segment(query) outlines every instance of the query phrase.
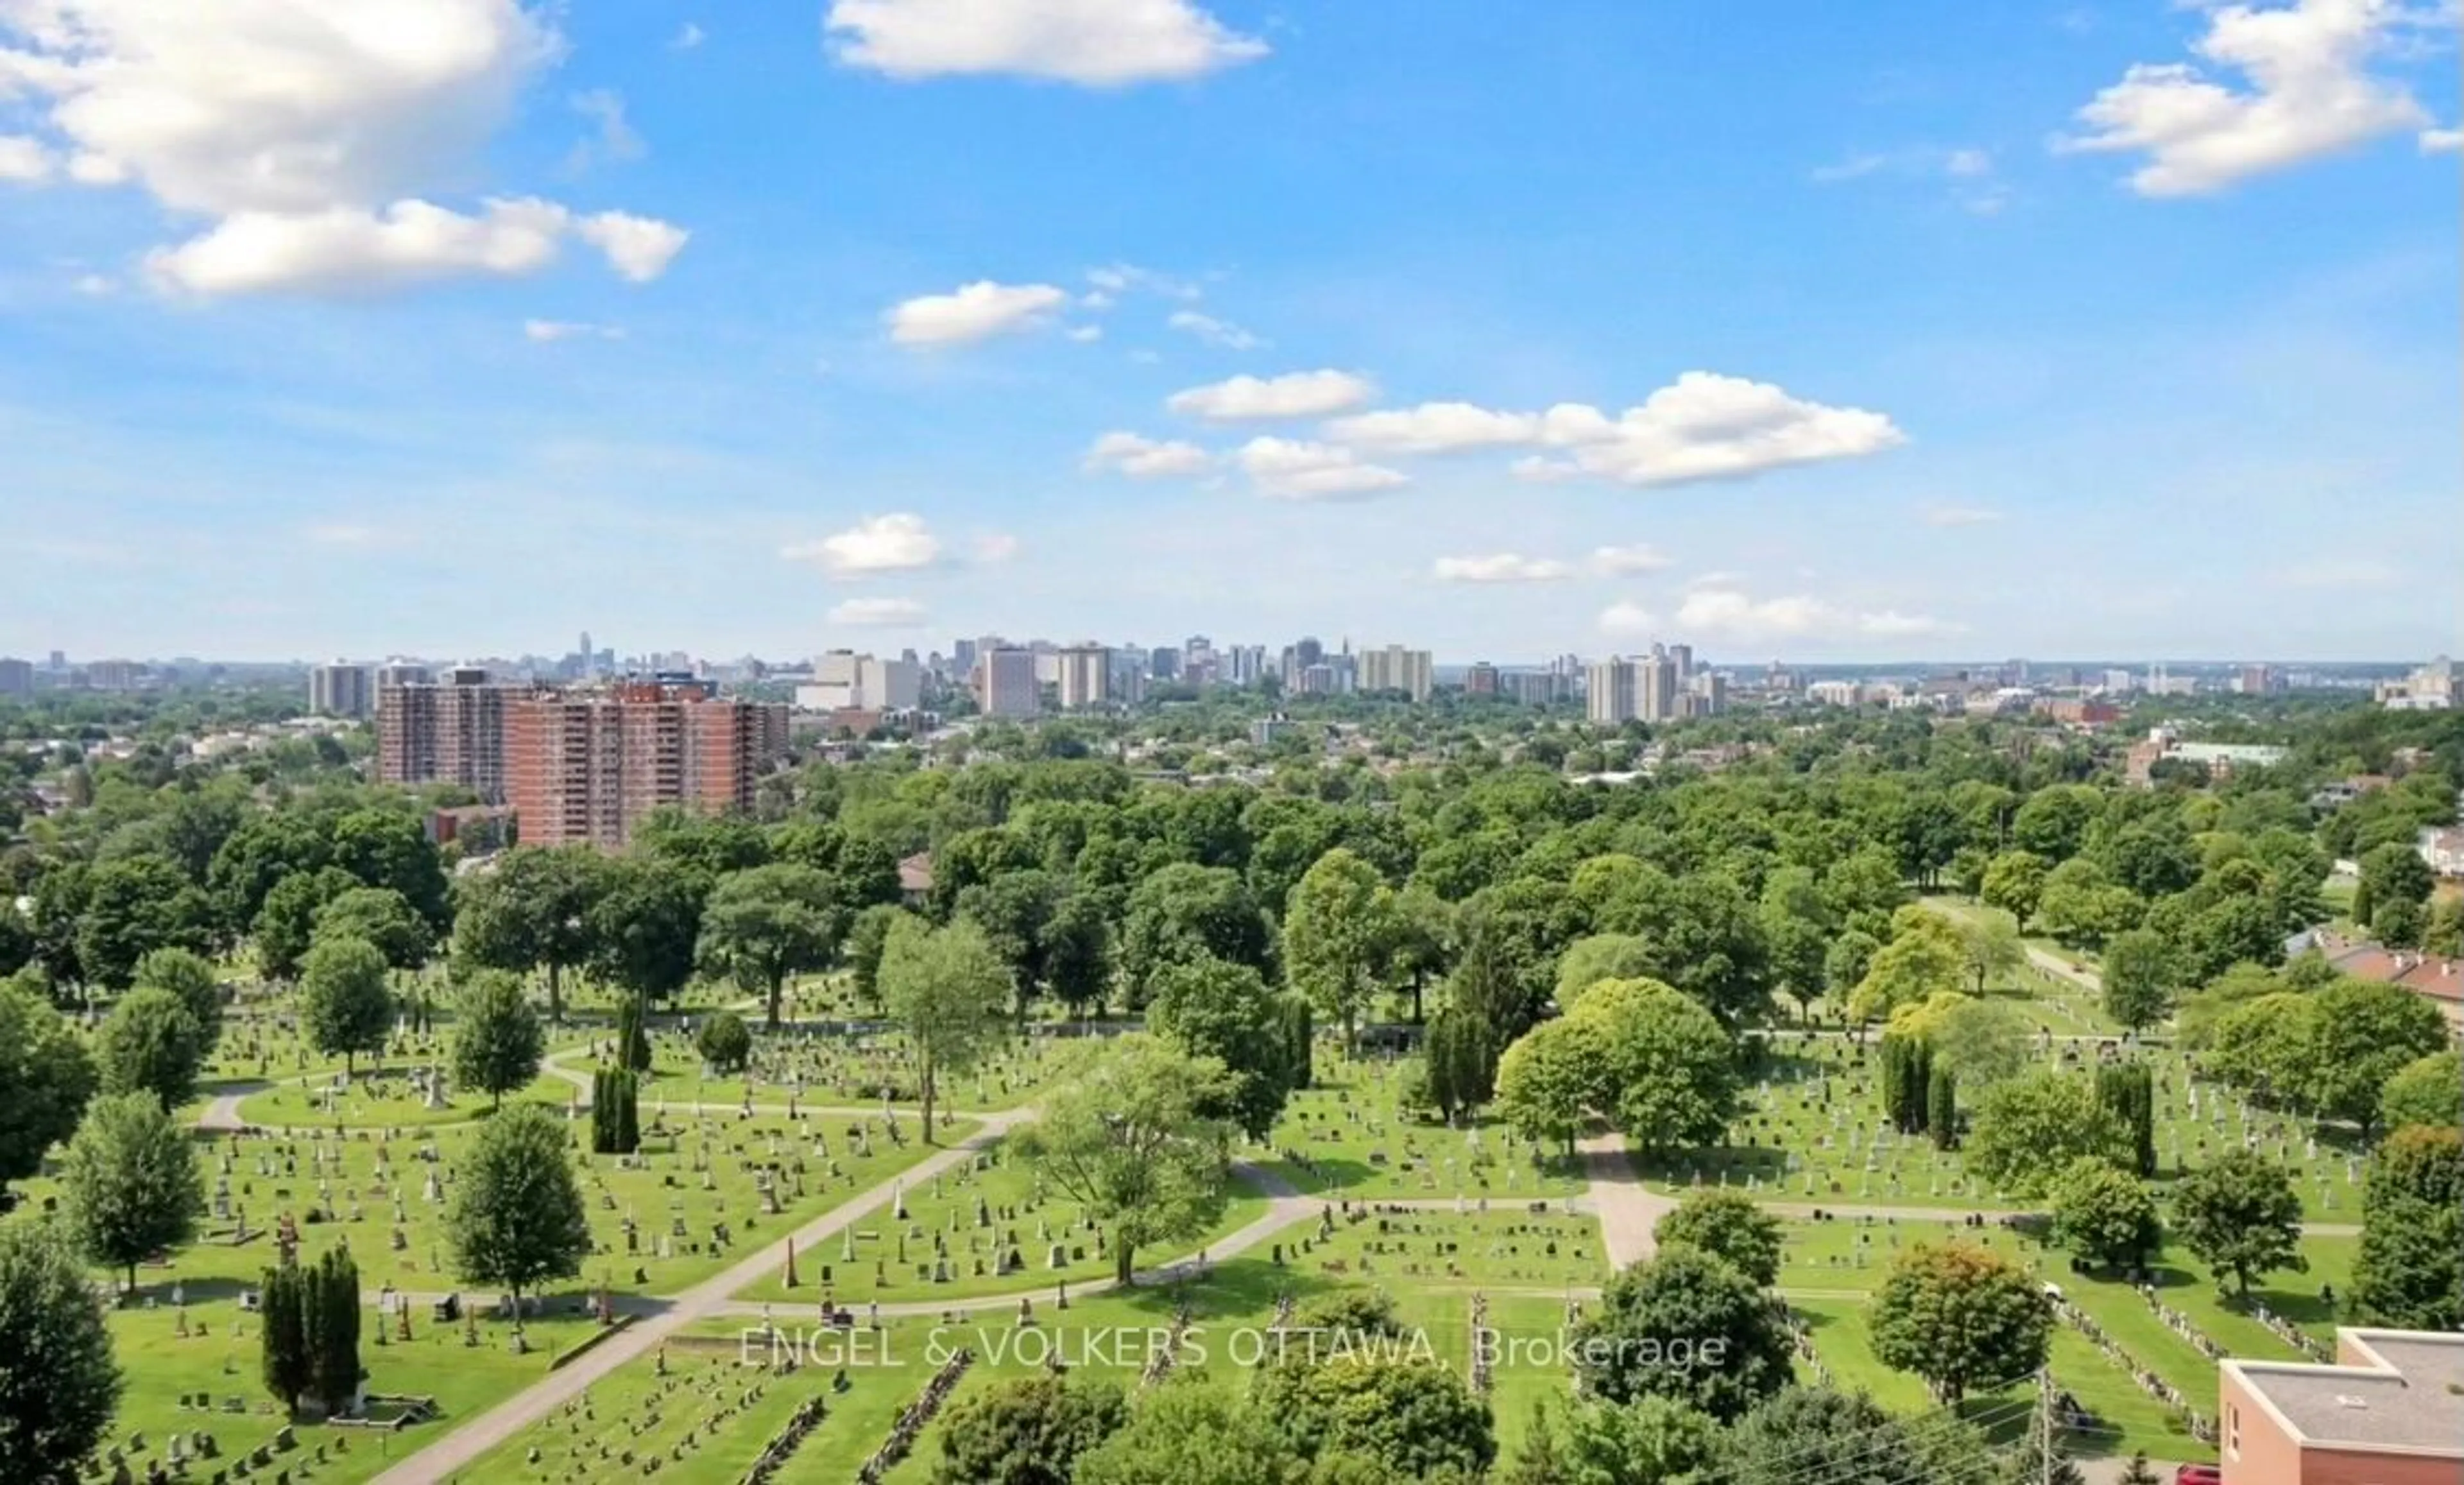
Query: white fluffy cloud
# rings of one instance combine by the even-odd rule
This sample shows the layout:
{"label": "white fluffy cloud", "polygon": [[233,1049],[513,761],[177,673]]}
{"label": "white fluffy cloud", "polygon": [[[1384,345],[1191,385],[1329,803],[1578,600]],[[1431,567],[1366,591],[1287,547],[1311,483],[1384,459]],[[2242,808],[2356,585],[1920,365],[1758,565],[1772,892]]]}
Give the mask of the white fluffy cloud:
{"label": "white fluffy cloud", "polygon": [[1631,638],[1646,635],[1657,627],[1658,619],[1639,605],[1630,601],[1618,601],[1606,607],[1597,617],[1596,626],[1602,633],[1611,637]]}
{"label": "white fluffy cloud", "polygon": [[148,258],[157,284],[194,293],[386,288],[452,275],[526,274],[556,258],[556,240],[571,233],[599,248],[627,278],[655,278],[685,241],[681,229],[616,211],[584,218],[550,202],[495,199],[472,211],[435,205],[423,193],[468,178],[530,78],[561,58],[562,42],[542,16],[514,0],[385,0],[385,4],[336,5],[326,0],[217,0],[209,6],[149,0],[11,0],[0,8],[0,92],[32,100],[58,145],[46,151],[69,180],[95,186],[135,181],[166,207],[213,219],[198,236]]}
{"label": "white fluffy cloud", "polygon": [[1171,313],[1166,321],[1167,327],[1192,336],[1210,344],[1232,350],[1245,350],[1257,348],[1264,344],[1255,334],[1238,324],[1196,311],[1183,310]]}
{"label": "white fluffy cloud", "polygon": [[942,546],[922,517],[912,514],[897,513],[869,518],[851,528],[812,542],[791,544],[781,551],[783,558],[814,562],[833,577],[851,578],[929,568],[941,562]]}
{"label": "white fluffy cloud", "polygon": [[1174,393],[1166,403],[1171,411],[1213,421],[1229,421],[1321,417],[1356,407],[1375,396],[1375,384],[1357,374],[1334,369],[1318,369],[1265,378],[1244,375]]}
{"label": "white fluffy cloud", "polygon": [[0,78],[50,101],[50,123],[79,151],[116,164],[169,207],[209,213],[313,211],[340,202],[379,203],[411,192],[467,164],[511,113],[522,83],[557,56],[561,43],[547,25],[514,0],[387,0],[382,5],[334,5],[325,0],[218,0],[208,6],[153,0],[13,0],[0,14]]}
{"label": "white fluffy cloud", "polygon": [[1953,505],[1932,505],[1924,510],[1923,519],[1926,524],[1937,527],[1960,527],[1997,522],[2003,518],[2000,511],[1985,507]]}
{"label": "white fluffy cloud", "polygon": [[1660,571],[1673,565],[1674,558],[1646,543],[1634,543],[1625,545],[1602,545],[1595,549],[1590,560],[1591,569],[1601,575],[1619,576]]}
{"label": "white fluffy cloud", "polygon": [[2249,86],[2237,87],[2192,63],[2137,64],[2078,112],[2088,132],[2056,142],[2062,150],[2144,152],[2145,164],[2130,177],[2133,189],[2147,196],[2175,196],[2218,191],[2250,177],[2343,150],[2384,134],[2422,128],[2429,117],[2402,84],[2370,72],[2370,62],[2404,30],[2421,24],[2426,16],[2392,0],[2297,0],[2287,7],[2223,6],[2209,11],[2209,29],[2191,47],[2211,69],[2244,75]]}
{"label": "white fluffy cloud", "polygon": [[833,0],[825,26],[834,55],[842,63],[910,80],[950,75],[1013,74],[1099,87],[1194,78],[1256,59],[1267,54],[1265,42],[1232,32],[1190,0]]}
{"label": "white fluffy cloud", "polygon": [[660,277],[690,236],[686,231],[660,220],[611,211],[578,219],[574,229],[581,238],[603,253],[619,275],[633,282],[646,282]]}
{"label": "white fluffy cloud", "polygon": [[2421,131],[2417,141],[2421,153],[2453,153],[2464,149],[2464,128],[2437,128]]}
{"label": "white fluffy cloud", "polygon": [[399,201],[380,211],[340,206],[312,212],[237,212],[185,244],[153,251],[146,258],[147,275],[163,289],[207,296],[275,292],[334,293],[381,290],[462,275],[520,276],[556,262],[567,237],[578,237],[602,251],[621,277],[639,282],[658,276],[685,239],[677,228],[614,212],[580,219],[557,203],[524,198],[491,200],[474,215],[416,200]]}
{"label": "white fluffy cloud", "polygon": [[1407,477],[1396,470],[1363,462],[1349,449],[1327,444],[1272,437],[1254,437],[1234,455],[1260,493],[1278,499],[1300,500],[1335,500],[1366,498],[1408,483]]}
{"label": "white fluffy cloud", "polygon": [[1195,476],[1212,467],[1213,455],[1196,444],[1175,440],[1155,440],[1129,432],[1111,432],[1097,438],[1083,458],[1083,467],[1090,471],[1108,471],[1137,479]]}
{"label": "white fluffy cloud", "polygon": [[1531,558],[1513,553],[1498,553],[1489,555],[1438,558],[1433,564],[1432,574],[1438,581],[1481,584],[1506,584],[1560,581],[1573,576],[1574,569],[1570,564],[1552,559]]}
{"label": "white fluffy cloud", "polygon": [[827,611],[829,623],[848,627],[904,629],[920,628],[928,621],[929,613],[922,604],[914,600],[895,598],[850,598],[838,603]]}
{"label": "white fluffy cloud", "polygon": [[1776,386],[1708,372],[1691,370],[1615,418],[1589,404],[1559,404],[1539,413],[1500,411],[1455,401],[1340,418],[1327,425],[1329,435],[1348,445],[1399,454],[1434,454],[1486,447],[1533,446],[1562,451],[1557,457],[1529,456],[1514,464],[1519,477],[1546,480],[1586,474],[1640,486],[1735,477],[1780,466],[1879,453],[1905,442],[1903,432],[1884,414],[1796,399]]}
{"label": "white fluffy cloud", "polygon": [[1409,409],[1384,410],[1338,419],[1327,425],[1326,433],[1340,442],[1390,454],[1441,454],[1485,448],[1529,444],[1539,440],[1543,419],[1538,414],[1501,412],[1463,402],[1429,402]]}
{"label": "white fluffy cloud", "polygon": [[1953,632],[1956,627],[1927,616],[1905,614],[1893,610],[1856,610],[1806,594],[1756,600],[1735,587],[1704,587],[1686,592],[1674,620],[1679,632],[1739,643],[1850,637],[1917,637]]}
{"label": "white fluffy cloud", "polygon": [[523,332],[526,339],[536,343],[551,343],[579,339],[623,340],[626,333],[621,327],[588,322],[531,319],[523,321]]}
{"label": "white fluffy cloud", "polygon": [[55,171],[55,161],[40,141],[28,136],[0,135],[0,183],[37,183],[50,179]]}
{"label": "white fluffy cloud", "polygon": [[1064,290],[1048,284],[1008,285],[982,279],[947,294],[917,297],[892,306],[883,317],[894,343],[922,346],[966,344],[1040,327],[1069,298]]}

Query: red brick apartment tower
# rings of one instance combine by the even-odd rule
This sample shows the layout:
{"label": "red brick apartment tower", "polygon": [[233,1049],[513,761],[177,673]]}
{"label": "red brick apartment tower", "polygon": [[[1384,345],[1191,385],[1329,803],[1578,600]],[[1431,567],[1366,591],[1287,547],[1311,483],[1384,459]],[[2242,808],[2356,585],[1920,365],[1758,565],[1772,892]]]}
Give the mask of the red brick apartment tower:
{"label": "red brick apartment tower", "polygon": [[752,808],[756,782],[785,747],[785,707],[715,699],[701,685],[668,682],[627,682],[605,692],[536,698],[508,707],[505,750],[509,798],[519,815],[519,838],[526,844],[589,843],[611,849],[624,846],[642,818],[667,805],[713,813]]}

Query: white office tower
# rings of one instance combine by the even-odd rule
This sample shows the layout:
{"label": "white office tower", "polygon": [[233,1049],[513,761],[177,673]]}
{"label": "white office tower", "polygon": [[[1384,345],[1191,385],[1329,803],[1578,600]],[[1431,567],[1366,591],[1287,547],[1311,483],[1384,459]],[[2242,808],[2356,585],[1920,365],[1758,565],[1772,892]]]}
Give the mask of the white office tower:
{"label": "white office tower", "polygon": [[1064,710],[1085,710],[1107,706],[1112,698],[1113,652],[1108,647],[1089,642],[1059,651],[1059,702]]}
{"label": "white office tower", "polygon": [[1617,725],[1638,716],[1638,677],[1639,667],[1632,661],[1614,656],[1589,665],[1587,672],[1587,720],[1596,725]]}
{"label": "white office tower", "polygon": [[369,716],[373,701],[372,671],[368,666],[338,661],[312,667],[309,679],[310,710],[319,715],[355,719]]}
{"label": "white office tower", "polygon": [[1023,718],[1037,716],[1041,710],[1041,697],[1034,652],[1023,649],[1001,647],[980,653],[976,681],[979,706],[984,716],[1000,718]]}
{"label": "white office tower", "polygon": [[1364,692],[1403,692],[1416,703],[1426,702],[1433,689],[1433,665],[1431,652],[1389,644],[1381,649],[1362,651],[1355,658],[1357,689]]}
{"label": "white office tower", "polygon": [[1656,722],[1671,720],[1681,715],[1682,702],[1680,698],[1677,662],[1655,646],[1655,654],[1647,658],[1634,662],[1637,673],[1637,716],[1645,720]]}

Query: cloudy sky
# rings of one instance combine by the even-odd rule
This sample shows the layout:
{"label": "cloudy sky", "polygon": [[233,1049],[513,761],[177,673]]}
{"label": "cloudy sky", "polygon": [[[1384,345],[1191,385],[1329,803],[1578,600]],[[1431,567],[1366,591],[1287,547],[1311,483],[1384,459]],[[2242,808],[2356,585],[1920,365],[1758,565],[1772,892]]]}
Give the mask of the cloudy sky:
{"label": "cloudy sky", "polygon": [[1282,643],[1303,632],[1509,660],[1683,639],[1720,658],[2061,655],[2409,657],[2460,645],[2464,449],[2459,433],[2457,12],[2452,0],[2301,0],[2242,7],[2132,0],[1727,1],[926,0],[521,6],[514,0],[0,0],[0,653],[281,655],[557,652],[582,628],[619,649],[792,655],[833,646],[934,648],[961,633]]}

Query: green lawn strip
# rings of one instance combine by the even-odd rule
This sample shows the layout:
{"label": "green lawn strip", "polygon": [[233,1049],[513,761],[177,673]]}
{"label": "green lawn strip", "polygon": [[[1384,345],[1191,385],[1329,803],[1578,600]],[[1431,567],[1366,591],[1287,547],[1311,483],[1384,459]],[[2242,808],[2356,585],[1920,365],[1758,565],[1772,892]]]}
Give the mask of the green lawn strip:
{"label": "green lawn strip", "polygon": [[[918,1089],[904,1037],[898,1032],[829,1033],[792,1028],[776,1033],[759,1031],[758,1018],[749,1018],[756,1029],[752,1063],[741,1075],[712,1075],[689,1034],[675,1024],[663,1025],[651,1031],[652,1064],[640,1097],[646,1109],[658,1102],[739,1107],[787,1104],[791,1098],[807,1107],[880,1108],[886,1087],[902,1118],[917,1117]],[[944,1074],[937,1094],[944,1109],[996,1111],[1030,1104],[1065,1069],[1066,1040],[1039,1037],[1013,1041],[969,1073]],[[562,1064],[584,1074],[612,1055],[611,1035],[604,1031]]]}
{"label": "green lawn strip", "polygon": [[[658,1479],[671,1485],[729,1485],[739,1478],[803,1401],[826,1388],[828,1373],[806,1368],[780,1377],[745,1355],[733,1336],[707,1336],[670,1343],[663,1356],[630,1362],[562,1408],[519,1431],[451,1478],[472,1482],[595,1480],[643,1477],[645,1464],[656,1457]],[[824,1438],[862,1423],[843,1416],[840,1400],[833,1398],[825,1419],[782,1474],[787,1479],[847,1478],[853,1473],[806,1473]]]}
{"label": "green lawn strip", "polygon": [[1914,1414],[1933,1407],[1921,1379],[1885,1367],[1874,1357],[1867,1319],[1868,1299],[1790,1298],[1789,1305],[1802,1317],[1817,1355],[1829,1372],[1831,1385],[1845,1391],[1868,1393],[1881,1406],[1895,1414]]}
{"label": "green lawn strip", "polygon": [[[171,1432],[211,1434],[223,1468],[261,1445],[270,1446],[287,1420],[259,1382],[260,1320],[227,1297],[186,1306],[187,1337],[179,1335],[184,1313],[169,1306],[115,1311],[109,1319],[126,1386],[109,1436],[123,1447],[133,1431],[144,1435],[148,1452],[131,1458],[131,1470],[142,1474],[148,1460],[166,1458]],[[316,1480],[340,1485],[376,1475],[393,1459],[435,1442],[517,1390],[546,1376],[554,1354],[588,1337],[597,1327],[587,1320],[532,1319],[526,1327],[530,1352],[511,1352],[511,1323],[481,1319],[478,1345],[466,1344],[464,1325],[432,1323],[423,1308],[413,1313],[411,1341],[375,1344],[376,1316],[364,1314],[361,1351],[371,1393],[430,1397],[440,1409],[439,1418],[399,1431],[326,1424],[295,1425],[296,1449],[275,1456],[275,1465],[297,1471],[322,1447],[326,1461],[312,1466]],[[182,1407],[179,1399],[204,1393],[209,1398],[209,1411]],[[244,1412],[225,1411],[229,1399],[241,1399]]]}
{"label": "green lawn strip", "polygon": [[[672,1294],[719,1272],[749,1252],[934,1154],[911,1136],[903,1146],[890,1144],[868,1116],[870,1155],[859,1155],[847,1118],[812,1117],[807,1125],[773,1111],[751,1119],[716,1115],[674,1119],[672,1134],[649,1140],[642,1168],[620,1169],[617,1157],[576,1153],[577,1170],[598,1251],[561,1292],[574,1297],[604,1284],[620,1293]],[[477,1131],[475,1124],[426,1130],[200,1137],[201,1239],[139,1271],[140,1283],[165,1294],[176,1280],[199,1297],[252,1287],[277,1257],[273,1232],[280,1214],[294,1216],[304,1262],[337,1243],[349,1247],[366,1287],[423,1293],[460,1290],[444,1233],[450,1171]],[[24,1182],[20,1208],[0,1221],[34,1220],[58,1191],[56,1180]],[[780,1213],[763,1214],[754,1171],[777,1163]],[[330,1219],[311,1220],[321,1205],[316,1155],[326,1154],[324,1186],[331,1194]],[[693,1164],[707,1138],[713,1189],[704,1190]],[[722,1221],[733,1227],[733,1244],[719,1249],[712,1230]],[[807,1165],[801,1200],[789,1166],[800,1158]],[[227,1182],[230,1218],[217,1215],[216,1187]],[[635,1252],[628,1252],[623,1224],[629,1212],[636,1225]],[[252,1235],[244,1244],[231,1241],[243,1214]],[[438,1177],[439,1202],[427,1200],[427,1179]],[[392,1244],[398,1195],[403,1247]]]}
{"label": "green lawn strip", "polygon": [[1397,1295],[1419,1290],[1551,1290],[1600,1285],[1610,1274],[1596,1217],[1568,1213],[1559,1207],[1542,1214],[1493,1208],[1488,1212],[1419,1209],[1383,1213],[1356,1206],[1348,1213],[1329,1209],[1276,1235],[1287,1265],[1335,1283],[1357,1282],[1384,1287]]}
{"label": "green lawn strip", "polygon": [[[1675,1194],[1724,1184],[1748,1189],[1760,1200],[1844,1206],[2013,1208],[2035,1205],[1967,1175],[1960,1154],[1937,1150],[1927,1137],[1902,1135],[1886,1127],[1881,1104],[1880,1059],[1874,1044],[1779,1031],[1771,1035],[1764,1068],[1752,1077],[1726,1145],[1635,1163],[1649,1186]],[[2171,1048],[2142,1048],[2158,1082],[2159,1186],[2227,1152],[2253,1146],[2289,1165],[2310,1220],[2358,1222],[2362,1152],[2351,1148],[2347,1133],[2251,1105],[2222,1086],[2193,1081],[2188,1055]],[[2092,1047],[2057,1042],[2035,1047],[2036,1065],[2087,1075],[2098,1055]]]}
{"label": "green lawn strip", "polygon": [[[343,1088],[334,1087],[334,1075],[320,1075],[309,1083],[292,1083],[242,1098],[236,1112],[243,1122],[258,1127],[311,1129],[396,1129],[465,1122],[485,1117],[496,1103],[488,1095],[453,1089],[449,1079],[447,1106],[431,1109],[407,1078],[408,1069],[420,1064],[404,1064],[380,1072],[363,1069]],[[561,1110],[569,1104],[576,1090],[571,1082],[544,1073],[510,1097]]]}
{"label": "green lawn strip", "polygon": [[[2163,1301],[2187,1315],[2233,1355],[2259,1358],[2296,1359],[2296,1349],[2245,1312],[2242,1300],[2231,1297],[2231,1279],[2220,1289],[2212,1272],[2177,1247],[2167,1249],[2157,1272]],[[2321,1341],[2332,1343],[2338,1321],[2333,1308],[2322,1296],[2322,1288],[2331,1288],[2340,1297],[2349,1290],[2352,1264],[2360,1250],[2358,1237],[2339,1235],[2305,1235],[2299,1249],[2309,1266],[2306,1273],[2278,1272],[2254,1283],[2252,1297]]]}
{"label": "green lawn strip", "polygon": [[[908,1216],[902,1224],[888,1205],[853,1222],[842,1234],[797,1255],[797,1284],[788,1286],[784,1265],[736,1297],[801,1305],[817,1304],[825,1295],[844,1306],[897,1302],[947,1302],[997,1295],[1048,1293],[1061,1283],[1082,1284],[1112,1275],[1112,1260],[1097,1247],[1096,1231],[1079,1223],[1084,1208],[1039,1183],[1032,1172],[1009,1161],[1005,1146],[997,1144],[983,1152],[977,1163],[906,1188],[901,1195]],[[1237,1230],[1264,1211],[1267,1198],[1236,1181],[1222,1215],[1198,1239],[1143,1249],[1135,1257],[1141,1267],[1187,1257],[1212,1238]],[[1005,1260],[1013,1251],[1024,1267],[1004,1274]],[[1065,1262],[1057,1269],[1049,1262],[1054,1246],[1061,1246]],[[935,1265],[946,1265],[947,1281],[935,1281]]]}
{"label": "green lawn strip", "polygon": [[[2096,1420],[2091,1429],[2069,1436],[2072,1452],[2080,1457],[2124,1457],[2144,1450],[2152,1460],[2205,1461],[2215,1459],[2214,1448],[2191,1437],[2167,1406],[2150,1397],[2079,1333],[2058,1325],[2053,1335],[2049,1365],[2056,1386],[2075,1398]],[[2211,1412],[2217,1391],[2212,1363],[2204,1388],[2187,1392],[2192,1407]]]}
{"label": "green lawn strip", "polygon": [[1353,1061],[1321,1051],[1312,1087],[1294,1094],[1265,1142],[1273,1154],[1259,1161],[1301,1192],[1363,1200],[1445,1198],[1460,1194],[1497,1202],[1575,1194],[1585,1186],[1577,1163],[1515,1138],[1500,1119],[1481,1119],[1469,1127],[1447,1127],[1401,1109],[1398,1066],[1381,1061]]}

